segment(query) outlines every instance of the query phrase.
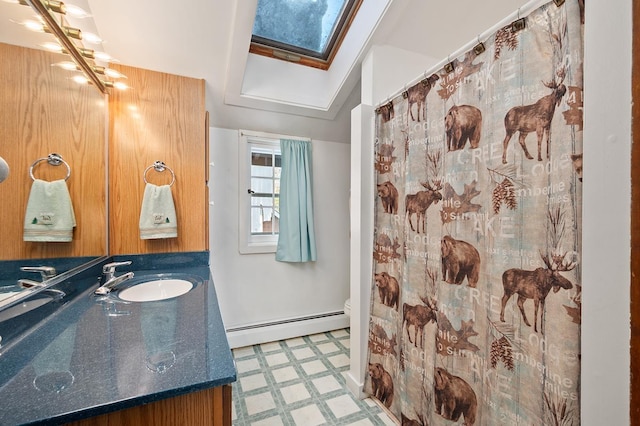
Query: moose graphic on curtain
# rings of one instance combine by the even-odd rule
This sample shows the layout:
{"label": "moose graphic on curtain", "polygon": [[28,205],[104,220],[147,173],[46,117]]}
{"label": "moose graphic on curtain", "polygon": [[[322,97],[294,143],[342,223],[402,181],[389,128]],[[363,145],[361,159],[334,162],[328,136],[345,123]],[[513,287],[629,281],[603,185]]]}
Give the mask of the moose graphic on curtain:
{"label": "moose graphic on curtain", "polygon": [[375,207],[374,264],[368,347],[368,373],[364,388],[404,425],[580,425],[581,221],[582,177],[583,1],[569,0],[543,5],[492,34],[486,40],[376,110],[375,168],[377,191]]}

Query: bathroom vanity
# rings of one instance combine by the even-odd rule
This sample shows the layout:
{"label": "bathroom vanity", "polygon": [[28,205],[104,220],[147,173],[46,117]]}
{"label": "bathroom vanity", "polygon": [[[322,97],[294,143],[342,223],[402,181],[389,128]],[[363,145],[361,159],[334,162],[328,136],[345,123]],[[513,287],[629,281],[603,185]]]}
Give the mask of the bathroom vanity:
{"label": "bathroom vanity", "polygon": [[[106,96],[89,86],[77,86],[64,70],[50,66],[60,60],[57,54],[0,42],[1,92],[7,100],[0,121],[7,136],[1,154],[12,168],[11,176],[0,187],[4,244],[0,245],[0,288],[16,287],[17,279],[39,280],[37,274],[15,275],[21,266],[45,266],[50,262],[64,260],[57,272],[75,270],[73,276],[57,274],[51,291],[37,288],[27,299],[7,303],[0,310],[0,425],[43,424],[231,424],[231,384],[236,376],[208,266],[207,146],[204,80],[189,78],[114,64],[135,90],[115,91]],[[28,166],[49,153],[61,154],[73,170],[68,184],[77,222],[72,242],[56,244],[23,242],[24,214],[20,210],[26,203],[32,181]],[[118,268],[118,274],[133,271],[136,279],[147,275],[182,274],[198,277],[198,284],[185,294],[161,301],[129,302],[115,294],[95,295],[104,263],[133,260],[132,265]],[[167,175],[143,173],[154,160],[161,160],[175,169],[176,181],[172,189],[178,217],[178,238],[145,241],[139,238],[139,209],[146,177],[154,184],[162,185]],[[49,181],[64,178],[59,169],[43,162],[35,177]]]}
{"label": "bathroom vanity", "polygon": [[[36,322],[22,333],[0,341],[0,425],[41,424],[106,425],[173,425],[178,424],[231,425],[231,383],[236,380],[236,371],[221,319],[215,290],[208,267],[208,252],[180,253],[108,257],[52,287],[69,294],[68,300],[56,299],[20,316]],[[193,284],[191,289],[182,295],[161,300],[134,302],[121,299],[118,294],[125,289],[152,280],[170,279],[187,280]],[[132,264],[122,268],[118,273],[134,271],[135,277],[105,295],[95,295],[104,263],[131,260]],[[0,322],[0,335],[8,332],[7,327],[20,318],[8,318]],[[37,318],[38,309],[46,313],[45,318]],[[47,290],[33,296],[47,297]]]}

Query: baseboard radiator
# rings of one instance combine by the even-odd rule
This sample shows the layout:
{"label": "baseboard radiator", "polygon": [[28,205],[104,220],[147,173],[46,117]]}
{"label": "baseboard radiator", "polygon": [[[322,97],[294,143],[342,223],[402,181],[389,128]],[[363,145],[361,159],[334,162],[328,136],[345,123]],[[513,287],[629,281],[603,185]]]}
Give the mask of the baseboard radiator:
{"label": "baseboard radiator", "polygon": [[349,327],[349,317],[342,311],[337,311],[272,321],[228,328],[226,331],[229,344],[232,349],[241,347],[313,334]]}

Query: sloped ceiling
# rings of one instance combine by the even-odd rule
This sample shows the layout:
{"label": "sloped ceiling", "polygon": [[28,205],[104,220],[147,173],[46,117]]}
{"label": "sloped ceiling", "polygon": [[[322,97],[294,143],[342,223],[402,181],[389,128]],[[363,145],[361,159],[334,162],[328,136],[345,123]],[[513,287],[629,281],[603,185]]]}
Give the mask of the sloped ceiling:
{"label": "sloped ceiling", "polygon": [[106,41],[104,50],[128,65],[206,79],[212,93],[223,97],[225,104],[327,119],[333,119],[360,78],[360,64],[371,44],[387,44],[434,58],[444,57],[523,5],[523,0],[485,0],[481,2],[468,0],[365,0],[362,5],[334,62],[328,72],[248,53],[257,0],[190,0],[186,2],[163,0],[88,0],[99,32]]}
{"label": "sloped ceiling", "polygon": [[[252,110],[252,118],[267,132],[271,123],[283,121],[282,113],[291,116],[290,123],[308,126],[308,122],[300,121],[304,116],[313,120],[348,122],[349,108],[358,103],[355,97],[359,96],[360,65],[369,48],[374,44],[389,45],[433,58],[443,58],[524,4],[524,0],[382,0],[365,0],[341,49],[329,71],[321,71],[275,59],[261,57],[248,53],[253,21],[257,0],[190,0],[186,2],[163,0],[67,0],[71,3],[85,3],[92,13],[96,30],[104,40],[103,50],[127,65],[206,80],[207,109],[215,112],[215,118],[222,127],[248,128],[246,122],[238,118],[247,108]],[[0,27],[0,40],[6,40],[8,30],[26,32],[18,25],[7,25],[5,21]],[[0,13],[8,19],[20,6],[0,2]]]}

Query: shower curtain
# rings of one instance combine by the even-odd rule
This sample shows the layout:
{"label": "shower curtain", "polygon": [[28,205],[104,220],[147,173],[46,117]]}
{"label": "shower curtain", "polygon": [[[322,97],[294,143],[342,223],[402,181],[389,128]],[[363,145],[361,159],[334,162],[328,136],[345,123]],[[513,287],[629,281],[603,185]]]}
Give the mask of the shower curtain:
{"label": "shower curtain", "polygon": [[568,0],[558,7],[552,1],[504,26],[476,46],[377,109],[374,165],[377,189],[375,212],[372,294],[368,343],[369,353],[365,389],[404,425],[578,425],[580,421],[580,375],[581,265],[583,0]]}

